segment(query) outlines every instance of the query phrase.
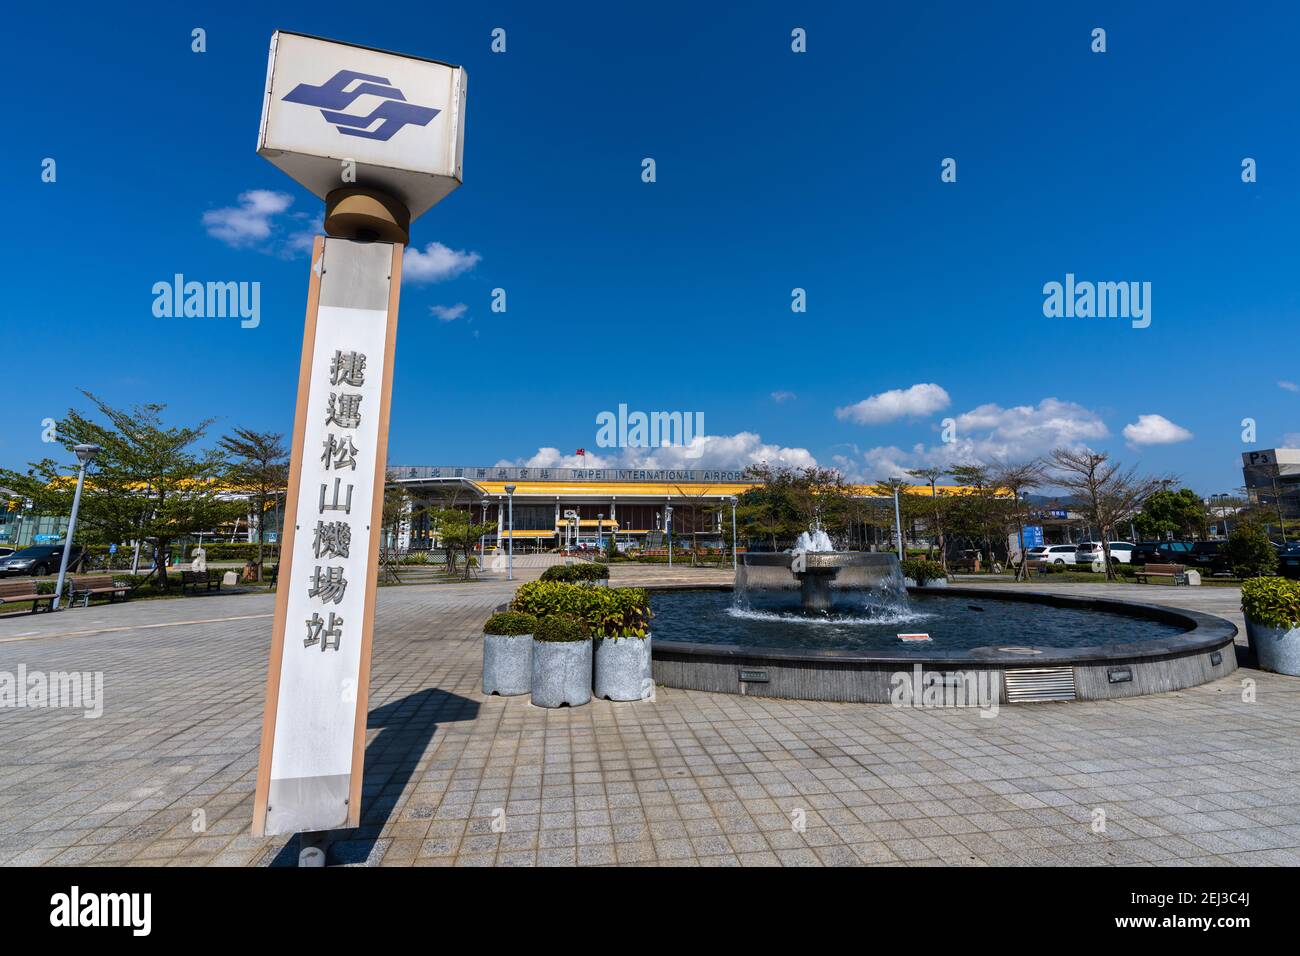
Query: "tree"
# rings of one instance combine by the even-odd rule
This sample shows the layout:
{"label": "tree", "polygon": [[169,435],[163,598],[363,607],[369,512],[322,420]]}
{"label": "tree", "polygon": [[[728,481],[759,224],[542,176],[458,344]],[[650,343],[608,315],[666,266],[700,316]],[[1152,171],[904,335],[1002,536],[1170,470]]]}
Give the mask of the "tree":
{"label": "tree", "polygon": [[258,432],[250,429],[236,428],[233,434],[223,437],[217,446],[231,458],[227,475],[229,481],[236,487],[248,493],[253,512],[258,518],[257,556],[256,567],[257,580],[261,582],[264,556],[266,514],[275,499],[287,486],[289,461],[282,434],[273,432]]}
{"label": "tree", "polygon": [[1100,531],[1107,579],[1112,581],[1116,576],[1112,562],[1109,545],[1115,534],[1115,527],[1132,519],[1143,504],[1162,484],[1162,479],[1138,476],[1135,468],[1124,469],[1106,453],[1057,447],[1050,453],[1049,462],[1054,470],[1053,483],[1074,495],[1090,522]]}
{"label": "tree", "polygon": [[840,473],[832,469],[811,467],[799,469],[761,464],[746,468],[746,477],[761,482],[740,495],[737,510],[737,524],[742,536],[766,540],[774,550],[792,545],[799,534],[819,525],[832,537],[843,536],[852,520],[853,490]]}
{"label": "tree", "polygon": [[1133,524],[1140,537],[1148,539],[1163,539],[1168,533],[1180,537],[1207,537],[1208,525],[1205,506],[1201,498],[1192,489],[1182,488],[1176,491],[1162,489],[1154,492],[1143,502],[1141,512],[1133,517]]}
{"label": "tree", "polygon": [[1006,504],[1017,533],[1021,558],[1016,567],[1016,580],[1027,578],[1028,568],[1025,556],[1024,527],[1026,522],[1025,496],[1031,491],[1041,486],[1045,478],[1044,466],[1037,460],[1017,463],[995,462],[990,475],[990,481],[995,490],[1003,490],[1011,494]]}
{"label": "tree", "polygon": [[946,472],[941,468],[931,466],[926,468],[910,469],[907,472],[909,476],[924,480],[931,488],[931,501],[930,516],[935,536],[937,535],[940,563],[946,570],[947,564],[946,546],[942,513],[943,509],[936,488],[937,482]]}
{"label": "tree", "polygon": [[408,519],[408,515],[412,510],[413,499],[407,487],[396,480],[396,475],[390,473],[385,475],[385,485],[382,503],[381,526],[381,550],[392,551],[396,549],[402,523]]}
{"label": "tree", "polygon": [[1238,523],[1229,536],[1225,551],[1234,575],[1240,578],[1267,576],[1276,572],[1278,560],[1277,553],[1264,527],[1252,521]]}
{"label": "tree", "polygon": [[997,487],[993,482],[991,470],[988,466],[979,464],[965,464],[952,467],[949,472],[960,484],[966,486],[962,493],[950,501],[948,522],[950,529],[983,542],[988,565],[992,567],[996,557],[993,542],[1003,536],[1005,512],[1004,504],[999,500]]}
{"label": "tree", "polygon": [[[161,417],[167,406],[152,403],[119,410],[84,389],[102,420],[89,417],[72,408],[55,426],[59,440],[69,452],[76,444],[91,443],[102,448],[87,475],[76,526],[84,541],[101,545],[136,540],[150,543],[160,587],[167,587],[166,564],[172,541],[215,528],[240,516],[244,505],[230,497],[223,485],[229,467],[222,453],[215,449],[200,451],[192,448],[204,438],[212,420],[187,427],[165,426]],[[30,464],[27,473],[0,471],[0,482],[47,514],[69,514],[75,485],[75,466],[47,458]]]}
{"label": "tree", "polygon": [[457,571],[456,556],[458,551],[465,556],[464,576],[467,580],[470,572],[470,557],[480,538],[496,529],[495,522],[474,523],[471,512],[456,508],[430,510],[429,514],[434,531],[446,551],[448,572],[453,573]]}

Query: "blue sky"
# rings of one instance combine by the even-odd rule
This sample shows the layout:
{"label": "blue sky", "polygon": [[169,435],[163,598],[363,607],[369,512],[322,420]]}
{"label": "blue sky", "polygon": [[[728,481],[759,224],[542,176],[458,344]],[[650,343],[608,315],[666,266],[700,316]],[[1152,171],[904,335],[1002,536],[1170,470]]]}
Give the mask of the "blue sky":
{"label": "blue sky", "polygon": [[[1300,441],[1300,290],[1295,275],[1299,150],[1293,44],[1300,14],[1280,3],[1193,13],[1172,4],[938,4],[869,9],[860,4],[637,5],[385,4],[385,18],[353,4],[268,2],[249,13],[142,4],[131,13],[25,6],[11,15],[3,44],[11,76],[24,77],[3,155],[12,225],[5,235],[5,337],[11,370],[0,462],[11,467],[45,454],[40,421],[80,402],[79,385],[117,404],[163,401],[176,421],[215,417],[214,434],[237,425],[290,432],[308,269],[300,238],[318,222],[322,203],[254,153],[268,39],[277,27],[464,64],[470,76],[463,186],[413,225],[412,243],[430,280],[403,285],[390,445],[393,463],[564,463],[580,445],[604,462],[723,467],[762,458],[840,466],[853,477],[878,478],[904,466],[997,454],[1018,458],[1081,441],[1153,471],[1177,473],[1204,495],[1239,486],[1243,417],[1257,421],[1257,448]],[[680,449],[596,449],[595,415],[624,403],[631,409],[703,411],[708,435],[701,458],[684,462]],[[151,287],[179,272],[190,279],[261,282],[261,323],[153,317]],[[1042,287],[1069,272],[1081,280],[1151,282],[1151,327],[1135,330],[1126,319],[1045,318]],[[207,53],[190,52],[192,28],[207,30]],[[492,28],[507,30],[507,53],[490,52]],[[495,287],[507,289],[508,313],[489,311]],[[1241,182],[1242,158],[1258,161],[1258,182]],[[807,30],[807,53],[791,52],[792,28]],[[1105,54],[1090,52],[1092,28],[1107,30]],[[944,157],[957,160],[957,182],[939,181]],[[807,290],[807,313],[791,312],[793,288]],[[657,182],[641,182],[642,158],[656,159]],[[57,182],[41,182],[43,158],[57,160]],[[941,441],[943,418],[955,419],[957,442]]]}

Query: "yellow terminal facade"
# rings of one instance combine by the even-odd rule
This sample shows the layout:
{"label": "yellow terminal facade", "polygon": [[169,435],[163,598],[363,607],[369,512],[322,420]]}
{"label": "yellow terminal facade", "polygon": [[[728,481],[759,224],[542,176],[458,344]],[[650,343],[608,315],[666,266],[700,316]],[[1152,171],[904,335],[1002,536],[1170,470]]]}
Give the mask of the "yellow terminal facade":
{"label": "yellow terminal facade", "polygon": [[[722,517],[733,499],[758,484],[741,470],[698,469],[551,468],[487,466],[397,466],[388,469],[388,484],[402,486],[412,498],[394,545],[401,550],[420,550],[436,546],[436,537],[425,509],[451,507],[471,511],[479,523],[495,523],[496,533],[485,537],[485,548],[507,542],[511,536],[507,487],[513,485],[513,534],[516,552],[595,546],[613,535],[621,548],[656,548],[663,544],[669,519],[674,540],[690,539],[697,547],[731,546],[723,540]],[[909,494],[931,495],[929,485],[907,488]],[[966,489],[941,485],[938,494],[960,494]],[[863,498],[877,498],[867,486],[857,488]]]}

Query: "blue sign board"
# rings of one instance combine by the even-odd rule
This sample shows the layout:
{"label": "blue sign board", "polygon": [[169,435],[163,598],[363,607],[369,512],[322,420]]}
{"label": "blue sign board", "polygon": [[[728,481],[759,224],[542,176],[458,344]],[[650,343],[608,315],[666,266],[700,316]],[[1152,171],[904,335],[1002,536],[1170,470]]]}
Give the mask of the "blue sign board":
{"label": "blue sign board", "polygon": [[1024,544],[1027,549],[1044,545],[1044,538],[1043,527],[1036,525],[1024,526]]}

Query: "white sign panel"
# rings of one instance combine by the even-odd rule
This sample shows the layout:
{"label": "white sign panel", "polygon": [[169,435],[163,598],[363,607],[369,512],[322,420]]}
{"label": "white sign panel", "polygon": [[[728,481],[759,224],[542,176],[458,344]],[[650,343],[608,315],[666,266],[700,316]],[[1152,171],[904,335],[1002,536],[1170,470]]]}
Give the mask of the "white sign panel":
{"label": "white sign panel", "polygon": [[321,198],[336,189],[354,185],[383,190],[406,204],[413,220],[461,184],[465,103],[467,77],[462,67],[277,30],[272,39],[257,152]]}
{"label": "white sign panel", "polygon": [[313,256],[314,323],[309,318],[295,431],[293,473],[279,582],[263,751],[254,826],[264,818],[265,834],[344,828],[357,818],[361,768],[358,759],[363,738],[377,557],[374,553],[381,513],[395,310],[394,285],[400,281],[400,246],[329,238],[319,241]]}

